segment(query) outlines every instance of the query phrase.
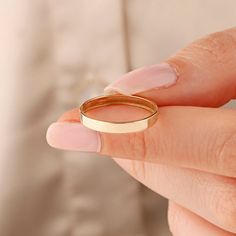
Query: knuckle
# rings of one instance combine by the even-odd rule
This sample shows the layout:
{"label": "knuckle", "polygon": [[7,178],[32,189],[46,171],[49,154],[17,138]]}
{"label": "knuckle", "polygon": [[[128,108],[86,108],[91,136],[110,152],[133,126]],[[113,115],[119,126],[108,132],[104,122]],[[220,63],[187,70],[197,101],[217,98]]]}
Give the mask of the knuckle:
{"label": "knuckle", "polygon": [[128,140],[129,140],[129,145],[131,152],[132,150],[131,156],[132,154],[133,159],[138,160],[145,160],[146,158],[146,140],[144,135],[143,132],[137,132],[139,133],[135,133],[131,134]]}
{"label": "knuckle", "polygon": [[216,61],[226,63],[224,62],[231,61],[230,59],[233,54],[232,53],[236,48],[236,37],[232,35],[229,31],[224,31],[222,32],[217,32],[209,35],[198,43],[197,42],[198,47],[200,47],[205,51],[209,52],[213,57]]}
{"label": "knuckle", "polygon": [[144,161],[144,162],[150,159],[151,153],[153,151],[151,151],[154,147],[156,145],[152,145],[152,140],[148,131],[143,131],[145,132],[141,132],[133,133],[130,137],[130,144],[132,152],[132,155],[134,159]]}
{"label": "knuckle", "polygon": [[188,71],[188,66],[191,65],[197,69],[201,68],[205,68],[207,62],[208,67],[215,67],[213,68],[216,72],[221,71],[225,69],[227,64],[230,69],[227,73],[233,77],[235,73],[235,69],[236,53],[235,54],[236,46],[236,28],[233,30],[228,30],[211,34],[205,37],[195,41],[180,51],[174,56],[167,61],[176,69],[179,76]]}

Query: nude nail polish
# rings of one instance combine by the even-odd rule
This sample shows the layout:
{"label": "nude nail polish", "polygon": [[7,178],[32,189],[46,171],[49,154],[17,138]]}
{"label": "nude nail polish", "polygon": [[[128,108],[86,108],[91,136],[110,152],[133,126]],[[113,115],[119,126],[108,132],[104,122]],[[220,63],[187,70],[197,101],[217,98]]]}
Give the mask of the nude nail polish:
{"label": "nude nail polish", "polygon": [[83,126],[82,124],[78,123],[57,122],[50,125],[47,131],[47,136],[46,134],[47,141],[49,145],[55,148],[69,150],[87,152],[99,152],[101,147],[100,134],[97,132],[89,129]]}
{"label": "nude nail polish", "polygon": [[107,86],[104,90],[105,93],[110,94],[117,92],[123,94],[129,95],[144,92],[149,90],[161,88],[165,88],[173,85],[176,83],[177,77],[175,70],[168,64],[167,63],[163,63],[161,64],[155,65],[141,68],[133,71],[126,74],[116,81]]}

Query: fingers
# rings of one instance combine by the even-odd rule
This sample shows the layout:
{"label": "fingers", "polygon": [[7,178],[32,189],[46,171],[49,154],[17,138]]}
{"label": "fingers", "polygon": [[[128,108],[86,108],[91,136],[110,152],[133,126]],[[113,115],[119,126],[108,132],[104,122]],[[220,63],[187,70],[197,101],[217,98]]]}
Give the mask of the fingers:
{"label": "fingers", "polygon": [[128,94],[137,94],[155,100],[160,105],[181,105],[210,106],[215,107],[224,104],[236,96],[236,27],[231,29],[215,33],[194,42],[167,60],[167,64],[163,64],[146,67],[136,70],[125,75],[107,87],[105,91],[109,92],[113,91]]}
{"label": "fingers", "polygon": [[223,230],[208,222],[202,218],[193,213],[186,209],[171,201],[169,201],[168,216],[168,220],[171,232],[172,232],[174,236],[190,236],[188,235],[195,236],[234,236],[235,234]]}
{"label": "fingers", "polygon": [[219,109],[213,109],[190,107],[161,107],[160,112],[159,119],[153,127],[148,129],[143,132],[119,135],[120,134],[109,134],[101,133],[101,153],[106,155],[129,159],[133,159],[146,161],[202,170],[228,176],[236,177],[236,163],[235,159],[236,155],[236,115],[235,111]]}
{"label": "fingers", "polygon": [[[133,159],[166,164],[202,170],[227,176],[236,177],[236,117],[236,111],[231,110],[207,108],[187,107],[161,107],[160,112],[159,119],[154,126],[148,129],[143,132],[126,134],[116,134],[100,133],[87,129],[79,123],[72,123],[62,122],[53,124],[48,130],[47,137],[49,144],[54,147],[70,150],[100,152],[106,155],[129,159]],[[107,113],[112,114],[115,116],[118,114],[113,113],[112,107],[97,111],[105,118]],[[76,116],[79,117],[79,110],[74,110],[71,114],[71,120],[69,114],[65,115],[69,121],[72,120],[76,121]],[[119,114],[120,118],[131,116],[128,111]]]}
{"label": "fingers", "polygon": [[[218,176],[188,169],[173,167],[140,161],[120,159],[115,158],[115,161],[128,173],[142,183],[154,191],[171,200],[186,208],[219,227],[230,232],[236,233],[236,187],[235,189],[236,179]],[[189,236],[193,234],[185,234]]]}

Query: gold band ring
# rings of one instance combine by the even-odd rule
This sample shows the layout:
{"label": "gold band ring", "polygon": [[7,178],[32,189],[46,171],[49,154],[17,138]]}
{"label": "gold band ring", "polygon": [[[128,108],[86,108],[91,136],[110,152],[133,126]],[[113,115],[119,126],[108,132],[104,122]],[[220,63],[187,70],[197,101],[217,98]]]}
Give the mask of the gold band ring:
{"label": "gold band ring", "polygon": [[[80,119],[82,124],[90,129],[102,132],[111,133],[125,133],[136,132],[144,130],[152,126],[156,122],[157,118],[157,112],[158,108],[155,103],[147,99],[141,97],[135,96],[120,95],[116,94],[117,95],[111,95],[96,97],[86,101],[80,106]],[[89,116],[87,112],[97,108],[105,107],[110,105],[126,105],[133,106],[144,109],[150,112],[151,114],[141,119],[129,121],[119,122],[113,122],[102,120],[97,120]]]}

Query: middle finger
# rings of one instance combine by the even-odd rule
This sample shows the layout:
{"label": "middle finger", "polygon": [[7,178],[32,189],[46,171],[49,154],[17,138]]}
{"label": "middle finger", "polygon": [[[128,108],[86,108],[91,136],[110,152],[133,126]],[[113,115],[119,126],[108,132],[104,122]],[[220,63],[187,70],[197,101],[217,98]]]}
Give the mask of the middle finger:
{"label": "middle finger", "polygon": [[234,178],[225,177],[194,170],[163,165],[132,160],[118,159],[116,157],[115,161],[125,170],[135,178],[154,191],[186,208],[221,228],[231,232],[236,233],[236,179]]}

